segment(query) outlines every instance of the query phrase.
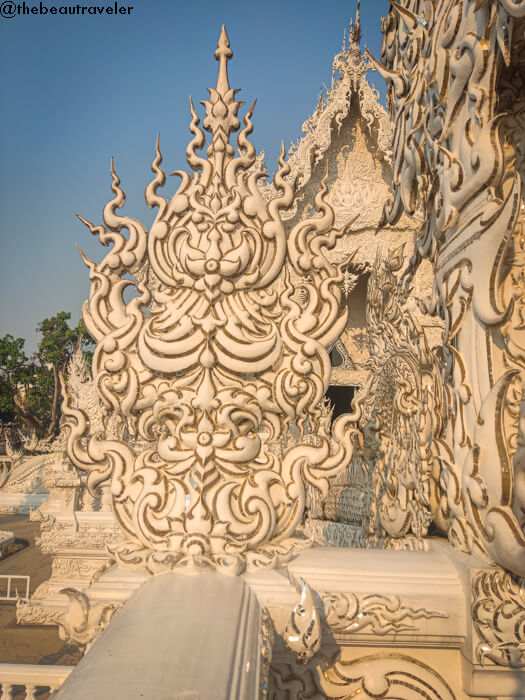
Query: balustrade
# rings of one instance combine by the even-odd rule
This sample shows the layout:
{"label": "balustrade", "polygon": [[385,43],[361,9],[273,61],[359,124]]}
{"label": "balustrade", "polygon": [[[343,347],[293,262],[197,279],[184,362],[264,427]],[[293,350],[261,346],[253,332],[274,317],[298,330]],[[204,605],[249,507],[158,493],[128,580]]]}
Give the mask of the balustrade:
{"label": "balustrade", "polygon": [[43,700],[49,697],[51,693],[57,690],[72,671],[74,667],[64,666],[50,666],[27,664],[0,664],[0,700]]}

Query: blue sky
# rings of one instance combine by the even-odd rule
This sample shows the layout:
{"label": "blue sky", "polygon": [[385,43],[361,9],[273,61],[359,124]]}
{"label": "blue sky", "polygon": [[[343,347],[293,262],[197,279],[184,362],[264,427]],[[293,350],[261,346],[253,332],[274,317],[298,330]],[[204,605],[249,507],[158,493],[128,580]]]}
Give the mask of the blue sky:
{"label": "blue sky", "polygon": [[[190,139],[188,97],[206,100],[206,88],[215,85],[217,64],[213,56],[221,25],[225,23],[235,57],[229,64],[231,86],[241,88],[240,98],[249,103],[257,97],[252,140],[258,150],[266,149],[268,170],[272,171],[281,139],[288,145],[300,136],[302,122],[313,112],[321,86],[330,84],[332,58],[340,49],[344,29],[355,12],[355,1],[269,0],[248,3],[235,0],[205,0],[195,3],[161,0],[130,0],[134,7],[130,14],[89,16],[23,15],[0,19],[0,51],[2,122],[0,133],[0,336],[7,333],[26,338],[26,351],[32,352],[37,344],[36,323],[63,310],[71,312],[74,323],[79,319],[82,303],[89,293],[89,277],[76,248],[77,242],[91,259],[99,260],[105,251],[73,214],[78,213],[99,225],[103,206],[110,197],[109,157],[115,156],[116,168],[128,201],[123,211],[149,225],[155,215],[145,205],[143,191],[150,178],[156,135],[160,132],[165,172],[186,168],[184,153]],[[380,17],[388,12],[388,0],[364,0],[361,10],[363,43],[379,58],[381,41]],[[73,0],[45,0],[44,6],[73,5]],[[370,79],[384,93],[380,76],[375,72]],[[175,177],[164,190],[171,195],[178,181]],[[97,5],[113,7],[114,1],[98,0]],[[39,2],[26,0],[26,7],[39,6]]]}

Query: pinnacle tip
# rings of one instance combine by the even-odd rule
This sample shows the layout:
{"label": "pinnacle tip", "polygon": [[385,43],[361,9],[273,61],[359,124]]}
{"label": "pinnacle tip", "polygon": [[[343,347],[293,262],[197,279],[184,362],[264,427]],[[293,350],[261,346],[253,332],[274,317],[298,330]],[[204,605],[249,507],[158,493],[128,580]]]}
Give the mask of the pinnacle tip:
{"label": "pinnacle tip", "polygon": [[218,39],[217,46],[216,56],[218,60],[221,53],[225,53],[226,56],[230,57],[231,53],[230,48],[230,43],[228,35],[225,26],[223,25]]}
{"label": "pinnacle tip", "polygon": [[230,89],[228,80],[227,63],[232,57],[233,53],[230,48],[230,42],[224,25],[223,24],[217,45],[217,49],[214,54],[215,58],[219,63],[219,68],[217,80],[216,89],[220,94],[225,94]]}

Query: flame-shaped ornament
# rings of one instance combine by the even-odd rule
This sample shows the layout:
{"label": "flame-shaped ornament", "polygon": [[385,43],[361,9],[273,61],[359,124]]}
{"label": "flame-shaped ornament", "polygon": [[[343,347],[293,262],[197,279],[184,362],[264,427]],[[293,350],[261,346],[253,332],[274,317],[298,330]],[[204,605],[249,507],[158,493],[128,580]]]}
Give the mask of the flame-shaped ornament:
{"label": "flame-shaped ornament", "polygon": [[[166,181],[158,141],[152,169],[155,176],[145,192],[147,204],[159,210],[149,235],[140,221],[115,213],[126,201],[112,163],[114,198],[104,207],[104,228],[83,221],[110,251],[99,265],[85,259],[92,282],[90,299],[83,307],[84,320],[97,345],[93,360],[93,375],[108,417],[120,419],[122,439],[110,439],[104,434],[89,435],[88,419],[66,397],[64,410],[69,427],[68,453],[73,463],[88,474],[88,486],[94,492],[109,481],[114,515],[127,538],[112,553],[119,562],[156,572],[176,566],[209,567],[237,574],[247,566],[273,566],[298,545],[294,535],[303,518],[306,482],[326,494],[330,480],[348,465],[352,450],[350,436],[358,415],[340,417],[329,436],[319,422],[319,407],[329,383],[330,363],[326,348],[336,341],[346,323],[346,305],[340,306],[342,270],[329,262],[323,251],[333,247],[340,233],[333,228],[334,214],[326,200],[325,183],[316,197],[317,215],[286,232],[279,213],[293,203],[296,187],[284,180],[289,171],[282,149],[273,183],[280,196],[265,204],[257,182],[268,174],[256,169],[256,152],[248,137],[252,130],[253,104],[245,115],[235,154],[229,136],[240,129],[236,91],[229,86],[227,64],[232,55],[227,34],[223,27],[215,56],[219,63],[217,84],[203,104],[207,112],[202,127],[212,135],[206,159],[197,154],[207,142],[190,99],[192,139],[185,154],[194,173],[176,172],[182,182],[170,201],[156,192]],[[307,279],[308,302],[303,310],[294,299],[293,277]],[[286,452],[281,448],[292,427],[300,437]],[[305,432],[316,432],[320,438],[316,447],[306,444]],[[122,293],[131,285],[137,295],[127,303]]]}

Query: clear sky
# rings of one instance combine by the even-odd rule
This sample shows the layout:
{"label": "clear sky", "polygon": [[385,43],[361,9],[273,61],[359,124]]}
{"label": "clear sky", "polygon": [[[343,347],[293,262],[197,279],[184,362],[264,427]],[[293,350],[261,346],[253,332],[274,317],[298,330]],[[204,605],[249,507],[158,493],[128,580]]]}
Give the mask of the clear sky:
{"label": "clear sky", "polygon": [[[26,338],[26,351],[32,352],[37,344],[36,323],[63,310],[71,312],[74,323],[79,319],[81,306],[89,291],[89,278],[75,245],[79,244],[91,259],[100,260],[105,251],[73,214],[78,213],[98,225],[104,205],[110,197],[109,157],[115,156],[116,168],[128,201],[123,211],[151,225],[154,215],[144,203],[144,188],[152,177],[150,169],[156,136],[160,132],[165,172],[186,168],[184,152],[190,138],[188,94],[197,102],[207,97],[206,88],[215,85],[217,63],[213,56],[221,25],[225,23],[235,57],[229,64],[230,84],[243,90],[238,98],[249,103],[257,97],[252,140],[258,150],[266,149],[268,170],[272,173],[281,138],[287,146],[301,135],[301,124],[313,112],[321,86],[330,84],[332,58],[340,49],[344,30],[355,11],[356,0],[258,0],[203,0],[194,3],[175,0],[130,0],[134,7],[128,15],[17,15],[11,18],[0,17],[0,96],[2,108],[0,135],[1,180],[0,199],[0,335],[9,334]],[[388,12],[388,0],[364,0],[361,7],[362,41],[379,58],[381,41],[380,17]],[[43,0],[42,6],[73,7],[76,0]],[[115,5],[114,0],[88,0],[100,7]],[[172,195],[178,179],[168,180],[165,193]],[[381,77],[375,72],[370,79],[384,93]],[[0,2],[0,11],[10,12],[9,2]],[[26,0],[25,7],[39,7],[40,2]]]}

